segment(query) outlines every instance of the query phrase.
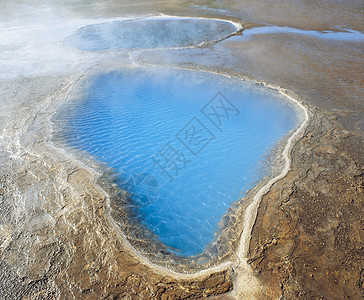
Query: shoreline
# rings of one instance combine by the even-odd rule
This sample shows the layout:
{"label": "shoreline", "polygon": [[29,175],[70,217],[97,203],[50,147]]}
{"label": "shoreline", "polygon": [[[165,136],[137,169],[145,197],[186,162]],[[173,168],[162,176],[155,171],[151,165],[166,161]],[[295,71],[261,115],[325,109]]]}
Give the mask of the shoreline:
{"label": "shoreline", "polygon": [[[262,85],[262,89],[272,89],[278,92],[283,96],[282,101],[292,102],[299,118],[303,118],[292,133],[283,139],[285,145],[278,155],[283,157],[285,165],[281,167],[282,171],[277,175],[273,177],[263,178],[254,185],[251,189],[253,192],[253,199],[245,209],[243,220],[244,224],[242,233],[239,239],[239,248],[237,252],[232,254],[232,259],[207,268],[199,268],[194,272],[179,272],[175,270],[151,261],[150,259],[141,253],[131,245],[124,233],[115,222],[110,212],[110,196],[106,190],[97,182],[101,174],[94,172],[92,182],[99,191],[106,196],[108,209],[106,211],[108,221],[113,228],[116,229],[122,240],[132,254],[140,261],[158,273],[182,279],[192,279],[218,272],[226,271],[230,268],[234,269],[239,267],[242,262],[247,262],[246,252],[250,241],[248,237],[251,233],[255,218],[257,211],[261,197],[268,192],[271,186],[279,180],[285,177],[289,170],[291,162],[290,155],[290,151],[309,120],[309,116],[308,109],[298,100],[289,95],[289,91],[280,87],[248,78],[232,76],[232,75],[203,70],[196,70],[187,68],[175,67],[167,67],[152,65],[150,66],[169,69],[180,69],[195,72],[207,73],[234,79],[241,81],[248,81],[253,84],[257,84]],[[74,82],[67,96],[72,92],[76,84],[84,77],[91,76],[99,72],[105,72],[103,66],[98,65],[99,70],[89,75],[85,75],[88,71],[95,68],[95,66],[88,69]],[[262,180],[267,182],[256,191],[255,190],[262,182]],[[245,196],[232,204],[240,202]],[[116,69],[112,68],[115,71],[120,70],[121,66]],[[106,67],[106,72],[113,71]],[[249,225],[249,232],[245,229]],[[58,112],[54,111],[51,117]],[[64,100],[68,102],[73,100]],[[57,148],[59,146],[52,145]],[[76,158],[79,163],[80,161]],[[143,65],[138,66],[143,67]]]}
{"label": "shoreline", "polygon": [[[88,27],[92,26],[99,25],[116,22],[124,22],[122,21],[131,22],[137,22],[145,20],[177,20],[181,19],[198,20],[209,20],[213,21],[230,23],[231,25],[235,27],[235,31],[228,34],[216,40],[207,40],[197,44],[186,46],[177,46],[146,48],[125,49],[121,48],[111,48],[100,50],[82,50],[78,49],[76,50],[82,52],[86,52],[104,53],[110,51],[119,51],[128,50],[132,52],[135,51],[141,51],[164,50],[172,50],[191,49],[203,47],[219,43],[232,37],[238,35],[244,30],[244,26],[237,21],[233,21],[231,17],[224,18],[210,17],[179,16],[177,15],[168,15],[161,13],[157,15],[136,15],[132,17],[124,16],[126,17],[121,17],[106,19],[99,20],[99,22],[94,22],[96,20],[91,20],[84,24],[76,30],[73,34],[76,34],[78,30]],[[63,38],[62,42],[63,46],[74,48],[71,46],[66,44],[64,40],[70,36]],[[91,24],[90,21],[93,21]]]}
{"label": "shoreline", "polygon": [[[268,24],[305,30],[329,31],[343,23],[350,29],[361,30],[360,15],[355,14],[354,6],[346,5],[340,10],[329,3],[325,11],[294,2],[279,4],[280,10],[269,12],[261,10],[267,3],[256,1],[257,6],[240,8],[226,4],[227,11],[236,11],[232,17],[218,12],[205,13],[175,4],[165,7],[153,4],[135,9],[117,4],[96,6],[44,6],[44,9],[28,14],[29,9],[16,2],[0,7],[7,15],[0,33],[5,39],[0,51],[3,58],[2,65],[0,101],[3,105],[0,133],[0,203],[0,297],[78,299],[118,297],[163,298],[261,299],[336,298],[358,298],[364,294],[363,252],[360,222],[363,209],[364,179],[361,109],[363,87],[358,80],[363,53],[360,42],[344,42],[315,39],[307,35],[285,34],[256,36],[244,42],[234,37],[206,47],[197,46],[192,49],[151,53],[114,51],[95,54],[75,51],[61,43],[64,38],[82,26],[135,15],[136,11],[148,16],[160,13],[235,20],[246,28]],[[112,59],[117,68],[127,64],[150,62],[163,68],[184,67],[192,71],[204,71],[237,78],[276,88],[304,105],[308,112],[307,122],[299,135],[291,133],[272,150],[266,161],[282,166],[256,185],[246,205],[232,208],[234,213],[228,222],[247,226],[242,239],[223,249],[237,249],[235,256],[219,269],[208,269],[175,275],[168,269],[160,272],[147,261],[143,261],[128,247],[107,216],[109,194],[104,191],[101,180],[106,167],[93,158],[80,155],[67,148],[52,146],[50,114],[58,104],[68,101],[75,84],[89,69],[105,64],[112,66]],[[242,212],[247,213],[247,205],[255,215],[237,222],[233,217]],[[293,12],[309,13],[313,18],[305,19],[301,13],[287,20],[286,15]],[[233,229],[222,234],[228,237],[238,232]],[[11,26],[14,36],[8,36],[7,31]]]}
{"label": "shoreline", "polygon": [[[270,188],[278,181],[284,178],[288,173],[291,167],[291,151],[296,142],[300,139],[300,133],[301,135],[310,120],[310,116],[307,108],[299,101],[288,94],[286,90],[281,88],[277,88],[280,93],[286,97],[300,106],[304,113],[304,119],[300,125],[287,140],[286,144],[281,154],[285,161],[285,163],[280,174],[269,180],[269,182],[259,189],[259,191],[254,195],[253,200],[246,210],[246,216],[252,215],[254,217],[249,218],[246,223],[244,217],[244,223],[242,237],[240,245],[238,252],[238,256],[240,260],[247,257],[249,249],[250,238],[247,238],[249,234],[251,237],[252,228],[256,219],[257,212],[259,204],[261,199],[265,194],[269,192]],[[272,88],[276,88],[268,83],[265,87]],[[250,228],[246,230],[245,228]]]}

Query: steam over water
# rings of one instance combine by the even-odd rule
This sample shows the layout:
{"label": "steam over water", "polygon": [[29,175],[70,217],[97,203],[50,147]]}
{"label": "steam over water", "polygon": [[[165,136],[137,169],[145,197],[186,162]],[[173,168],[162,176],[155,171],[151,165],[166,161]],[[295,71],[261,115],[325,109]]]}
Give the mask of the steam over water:
{"label": "steam over water", "polygon": [[[360,299],[360,243],[356,243],[360,229],[361,164],[363,160],[361,135],[364,131],[363,100],[364,25],[362,0],[278,1],[261,0],[181,1],[139,0],[95,1],[86,0],[42,1],[0,1],[0,236],[1,242],[0,299],[43,298],[113,298],[123,295],[130,298],[197,297],[202,295],[232,292],[221,296],[239,299],[297,293],[342,299]],[[252,79],[285,89],[307,108],[307,123],[301,122],[297,129],[308,124],[304,130],[291,131],[297,124],[296,112],[275,91],[237,80],[199,72],[169,71],[162,68],[187,68]],[[260,169],[267,161],[264,155],[288,132],[290,137],[287,144],[282,140],[284,159],[275,162],[283,169],[259,183],[260,190],[242,205],[233,204],[270,169]],[[277,203],[288,196],[290,186],[300,201],[284,205],[285,212],[298,218],[291,218],[293,231],[286,231],[286,213],[279,213],[271,201],[281,193]],[[284,281],[284,272],[270,274],[271,266],[299,266],[307,262],[307,268],[297,268],[290,281]],[[262,262],[258,259],[250,264],[249,259],[260,254],[259,249],[270,240],[273,244]],[[111,177],[98,177],[100,160],[115,170]],[[129,198],[116,198],[112,183],[127,191]],[[240,216],[222,217],[230,207],[238,209]],[[213,241],[222,219],[228,227]],[[267,275],[263,284],[255,277],[257,268]],[[308,245],[308,249],[291,248],[292,235],[298,245]],[[110,183],[104,192],[98,179]],[[160,244],[147,239],[152,231]],[[64,103],[52,125],[48,122]],[[240,24],[244,29],[238,35],[234,24]],[[272,183],[274,188],[267,196],[259,197],[270,188]],[[56,134],[60,138],[56,144],[49,139]],[[287,170],[293,170],[285,180],[276,180],[285,176]],[[119,233],[127,235],[128,244]],[[315,278],[306,279],[309,271]],[[87,158],[95,155],[95,162]],[[109,194],[110,202],[104,200]]]}
{"label": "steam over water", "polygon": [[133,20],[117,21],[87,26],[80,29],[73,35],[65,39],[65,43],[81,50],[93,51],[97,51],[109,49],[131,49],[154,48],[184,47],[198,45],[207,41],[217,41],[225,38],[236,31],[237,28],[230,22],[219,20],[212,20],[193,18],[164,18],[146,19]]}
{"label": "steam over water", "polygon": [[70,145],[88,152],[115,169],[119,176],[121,187],[129,192],[140,221],[164,243],[174,251],[185,256],[200,254],[206,245],[212,241],[220,220],[230,205],[243,196],[245,191],[263,174],[257,170],[263,155],[281,138],[287,134],[296,126],[297,118],[295,111],[276,92],[263,90],[234,79],[198,72],[148,69],[144,71],[134,70],[98,75],[88,81],[83,98],[76,101],[58,116],[58,123],[64,134],[64,138]]}

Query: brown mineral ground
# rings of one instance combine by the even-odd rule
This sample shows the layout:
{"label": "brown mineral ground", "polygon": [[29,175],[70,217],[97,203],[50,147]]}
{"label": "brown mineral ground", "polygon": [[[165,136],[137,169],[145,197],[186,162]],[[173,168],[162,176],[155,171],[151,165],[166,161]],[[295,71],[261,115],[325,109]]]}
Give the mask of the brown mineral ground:
{"label": "brown mineral ground", "polygon": [[[76,52],[60,45],[60,41],[78,28],[95,20],[134,14],[152,14],[161,13],[177,15],[216,17],[238,21],[247,28],[265,24],[320,31],[341,28],[363,31],[363,1],[242,1],[121,1],[97,2],[87,1],[42,4],[36,1],[31,5],[22,0],[0,4],[0,165],[0,299],[195,299],[200,298],[225,299],[361,299],[364,295],[364,245],[363,241],[364,173],[363,137],[364,123],[364,83],[363,78],[364,42],[322,39],[295,33],[260,34],[244,40],[244,34],[203,48],[138,52],[131,55],[134,63],[189,68],[248,78],[281,87],[308,107],[311,119],[292,149],[290,170],[284,178],[277,181],[261,199],[252,232],[245,264],[200,271],[194,274],[181,274],[150,264],[133,251],[107,217],[109,195],[97,183],[102,169],[93,161],[81,160],[74,154],[51,144],[52,128],[49,121],[56,106],[67,99],[76,81],[82,79],[87,69],[111,59],[96,54]],[[130,63],[129,56],[118,57],[117,64]]]}

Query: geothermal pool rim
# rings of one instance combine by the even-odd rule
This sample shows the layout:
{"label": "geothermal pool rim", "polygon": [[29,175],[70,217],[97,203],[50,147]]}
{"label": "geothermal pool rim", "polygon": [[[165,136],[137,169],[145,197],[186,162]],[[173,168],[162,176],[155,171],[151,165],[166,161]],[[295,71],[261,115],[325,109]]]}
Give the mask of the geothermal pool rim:
{"label": "geothermal pool rim", "polygon": [[[131,253],[141,262],[149,266],[159,273],[173,276],[177,278],[195,278],[199,276],[229,269],[242,268],[249,271],[247,259],[251,234],[256,218],[259,205],[261,199],[270,189],[273,184],[286,176],[290,169],[291,163],[291,150],[295,143],[300,137],[310,119],[308,105],[304,103],[296,96],[291,96],[291,92],[284,88],[243,76],[235,76],[222,72],[184,67],[164,66],[146,63],[140,63],[135,56],[144,51],[148,51],[162,49],[170,50],[196,48],[220,42],[220,39],[216,41],[208,41],[201,43],[203,44],[181,47],[144,48],[134,49],[111,49],[99,51],[105,54],[109,51],[114,54],[123,51],[127,51],[131,66],[148,66],[174,69],[187,70],[193,72],[202,72],[253,83],[260,86],[264,89],[271,89],[277,92],[283,96],[283,101],[288,101],[294,106],[298,117],[298,124],[292,134],[282,137],[280,143],[278,157],[284,161],[284,165],[279,168],[279,173],[271,174],[267,178],[263,178],[248,191],[250,202],[244,205],[245,210],[241,217],[242,222],[239,224],[241,232],[237,241],[238,246],[235,252],[228,255],[228,258],[217,260],[215,264],[203,267],[189,268],[188,264],[184,265],[180,268],[166,264],[154,262],[145,255],[139,251],[129,242],[127,237],[111,215],[111,196],[106,187],[102,186],[98,181],[102,175],[95,170],[87,167],[77,158],[75,159],[93,174],[92,180],[94,185],[106,198],[106,208],[105,212],[107,220],[113,228],[117,231],[118,235]],[[224,19],[204,17],[174,16],[161,14],[159,15],[103,19],[99,22],[86,25],[81,27],[82,28],[107,22],[135,21],[149,19],[204,19],[222,21],[232,24],[237,30],[221,40],[223,40],[235,35],[244,29],[243,25],[228,19]],[[63,104],[67,101],[76,84],[83,79],[91,69],[94,74],[94,68],[101,69],[101,72],[117,71],[128,65],[110,66],[104,62],[100,62],[88,69],[76,80],[71,84],[71,88],[67,95]],[[75,51],[88,51],[75,49]],[[234,202],[238,203],[241,199]],[[53,114],[57,112],[57,108]]]}
{"label": "geothermal pool rim", "polygon": [[[107,19],[101,19],[98,23],[85,24],[76,30],[72,35],[65,37],[62,41],[62,46],[73,48],[79,51],[83,52],[87,52],[106,53],[109,51],[137,51],[160,50],[168,50],[189,49],[209,46],[210,45],[216,44],[240,33],[244,30],[244,26],[238,21],[234,21],[230,18],[222,19],[224,18],[200,17],[186,16],[168,15],[161,13],[157,15],[143,15],[139,16],[115,18]],[[95,26],[114,23],[129,22],[135,22],[144,21],[144,20],[148,21],[149,20],[153,21],[154,20],[205,20],[228,23],[235,27],[235,31],[234,31],[219,38],[214,40],[207,40],[197,44],[188,45],[184,46],[170,46],[138,48],[117,48],[119,47],[112,48],[108,48],[97,50],[91,50],[79,49],[71,44],[67,44],[66,40],[76,35],[82,29],[90,27]]]}
{"label": "geothermal pool rim", "polygon": [[[279,92],[283,97],[294,105],[300,121],[292,134],[283,138],[284,147],[279,147],[282,151],[278,154],[284,158],[284,165],[280,170],[279,174],[268,176],[261,186],[262,182],[258,182],[252,189],[251,201],[246,205],[242,218],[242,231],[239,236],[238,245],[238,249],[222,262],[218,260],[216,264],[208,267],[195,268],[192,272],[188,265],[178,268],[163,263],[159,264],[150,260],[147,256],[137,250],[128,240],[126,236],[114,219],[111,214],[111,209],[110,205],[111,197],[107,190],[98,181],[102,174],[87,166],[76,158],[77,163],[81,163],[82,167],[90,171],[93,175],[92,180],[94,185],[106,199],[106,208],[105,212],[107,221],[117,231],[118,235],[131,253],[142,263],[149,266],[158,273],[167,275],[171,275],[177,278],[186,279],[196,278],[201,276],[231,269],[243,268],[246,272],[250,272],[247,257],[251,234],[257,214],[258,209],[261,198],[268,192],[273,184],[286,176],[290,169],[291,163],[291,150],[295,143],[299,139],[310,119],[308,106],[295,97],[291,96],[288,90],[274,85],[248,78],[229,75],[210,71],[168,66],[161,68],[178,69],[182,69],[194,72],[199,72],[208,73],[249,82],[260,85],[264,88],[271,89]],[[87,70],[76,80],[72,84],[66,96],[66,100],[61,105],[68,101],[67,99],[74,89],[75,85],[82,79],[87,76],[86,73],[95,67],[92,67]],[[53,115],[57,112],[57,108],[53,113]],[[60,146],[52,145],[58,148]]]}

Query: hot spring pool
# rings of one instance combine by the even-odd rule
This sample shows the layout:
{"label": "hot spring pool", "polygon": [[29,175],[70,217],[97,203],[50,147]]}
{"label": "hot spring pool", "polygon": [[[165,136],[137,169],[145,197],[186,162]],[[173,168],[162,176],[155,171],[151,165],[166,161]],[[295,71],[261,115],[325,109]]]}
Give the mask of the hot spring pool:
{"label": "hot spring pool", "polygon": [[238,26],[228,21],[214,19],[210,19],[183,17],[158,17],[146,18],[138,18],[140,19],[115,21],[111,22],[91,25],[80,28],[76,33],[70,36],[65,39],[65,44],[84,51],[98,51],[112,49],[137,49],[160,48],[187,47],[199,45],[205,42],[219,41],[228,37],[236,32]]}
{"label": "hot spring pool", "polygon": [[91,76],[82,84],[84,94],[62,109],[56,119],[66,142],[73,147],[86,151],[112,167],[119,176],[120,186],[129,192],[139,220],[175,253],[185,256],[199,255],[213,239],[219,223],[229,206],[243,196],[245,191],[265,174],[260,168],[265,155],[276,143],[298,125],[298,117],[294,108],[277,92],[238,80],[201,72],[159,69],[130,69]]}

